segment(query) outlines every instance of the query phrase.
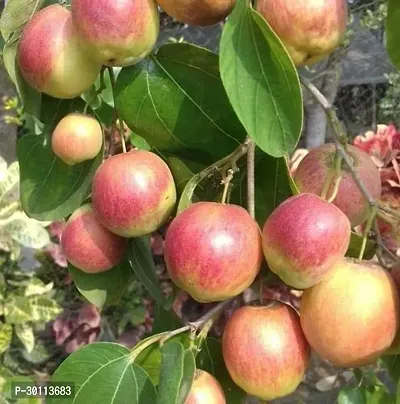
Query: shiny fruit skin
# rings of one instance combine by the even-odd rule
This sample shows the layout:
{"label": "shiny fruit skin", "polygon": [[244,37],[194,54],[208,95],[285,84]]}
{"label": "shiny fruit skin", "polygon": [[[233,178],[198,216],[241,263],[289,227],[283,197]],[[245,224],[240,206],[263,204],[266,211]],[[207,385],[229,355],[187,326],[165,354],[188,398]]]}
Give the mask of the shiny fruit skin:
{"label": "shiny fruit skin", "polygon": [[65,8],[60,5],[51,5],[37,12],[27,24],[24,29],[18,46],[17,57],[20,72],[26,81],[35,89],[56,98],[67,99],[76,97],[90,89],[101,69],[101,64],[95,62],[88,58],[86,53],[79,46],[76,33],[72,24],[71,13]]}
{"label": "shiny fruit skin", "polygon": [[399,326],[399,299],[396,287],[389,273],[379,266],[365,261],[360,263],[350,259],[344,259],[336,265],[330,276],[312,288],[306,290],[302,296],[300,310],[300,318],[303,331],[312,348],[323,358],[330,361],[335,367],[348,368],[365,366],[373,363],[391,346]]}
{"label": "shiny fruit skin", "polygon": [[67,164],[72,165],[80,163],[95,158],[101,150],[103,142],[103,137],[102,128],[99,122],[92,117],[76,113],[71,113],[63,118],[58,124],[55,129],[52,136],[52,150],[57,156]]}
{"label": "shiny fruit skin", "polygon": [[215,377],[208,373],[202,370],[197,370],[195,376],[190,392],[185,403],[186,404],[226,404],[225,396],[221,386]]}
{"label": "shiny fruit skin", "polygon": [[159,33],[159,27],[160,23],[158,10],[155,0],[71,0],[71,10],[74,24],[79,34],[82,46],[94,60],[108,66],[128,66],[137,63],[149,54],[156,43]]}
{"label": "shiny fruit skin", "polygon": [[327,276],[333,265],[344,256],[349,246],[351,231],[349,220],[337,207],[313,194],[301,194],[290,198],[277,207],[267,220],[263,229],[263,251],[270,269],[280,277],[285,283],[294,288],[303,289],[313,286]]}
{"label": "shiny fruit skin", "polygon": [[340,44],[344,38],[347,26],[348,15],[347,4],[347,0],[256,0],[256,9],[266,20],[285,46],[295,65],[299,67],[316,63],[334,51]]}
{"label": "shiny fruit skin", "polygon": [[170,277],[176,285],[187,292],[197,301],[204,302],[221,301],[240,294],[251,285],[259,271],[262,262],[261,233],[258,226],[245,209],[236,205],[228,205],[211,202],[199,202],[192,205],[177,216],[169,227],[166,235],[164,250],[166,266]]}
{"label": "shiny fruit skin", "polygon": [[162,9],[169,15],[179,21],[190,25],[207,26],[215,24],[224,20],[231,12],[237,0],[157,0]]}
{"label": "shiny fruit skin", "polygon": [[99,168],[95,174],[92,185],[92,199],[93,207],[101,223],[111,231],[123,237],[138,237],[150,234],[163,225],[169,217],[173,210],[176,202],[176,190],[172,174],[165,162],[153,153],[141,150],[133,150],[127,153],[118,154],[107,159]]}
{"label": "shiny fruit skin", "polygon": [[112,233],[99,223],[90,204],[85,204],[72,214],[67,223],[63,231],[61,239],[61,244],[62,250],[69,262],[77,268],[88,273],[100,273],[108,270],[120,263],[125,253],[127,245],[127,240]]}
{"label": "shiny fruit skin", "polygon": [[236,384],[249,394],[264,400],[270,400],[288,395],[294,392],[303,379],[310,357],[310,348],[301,329],[298,314],[291,307],[279,302],[275,302],[268,306],[247,306],[236,310],[228,321],[223,336],[223,357],[229,373]]}
{"label": "shiny fruit skin", "polygon": [[[321,194],[326,177],[334,170],[333,163],[336,153],[336,149],[334,144],[326,144],[310,151],[299,164],[294,179],[300,192],[307,193]],[[353,228],[366,221],[370,212],[369,204],[359,189],[358,185],[354,181],[351,173],[343,162],[341,172],[342,179],[341,179],[337,194],[332,203],[344,212],[349,219]],[[348,152],[353,162],[354,167],[359,177],[375,200],[379,200],[381,196],[382,188],[379,171],[368,154],[353,146],[347,145]],[[334,185],[332,185],[328,191],[328,196],[332,195]]]}

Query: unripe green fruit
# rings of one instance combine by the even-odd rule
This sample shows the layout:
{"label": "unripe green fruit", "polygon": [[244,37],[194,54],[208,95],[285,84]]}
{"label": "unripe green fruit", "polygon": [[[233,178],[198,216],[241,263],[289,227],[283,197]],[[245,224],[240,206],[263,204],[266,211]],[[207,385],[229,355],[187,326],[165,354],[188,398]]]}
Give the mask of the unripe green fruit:
{"label": "unripe green fruit", "polygon": [[76,32],[72,24],[71,13],[65,8],[60,5],[51,5],[37,12],[27,24],[23,31],[18,47],[17,60],[21,74],[33,88],[56,98],[70,99],[80,95],[91,87],[100,71],[102,64],[89,59],[85,51],[79,46]]}
{"label": "unripe green fruit", "polygon": [[91,204],[85,204],[73,213],[69,219],[63,231],[61,239],[61,247],[68,261],[77,268],[88,273],[98,273],[106,271],[121,262],[127,246],[127,240],[114,234],[101,225],[93,211]]}
{"label": "unripe green fruit", "polygon": [[56,127],[52,135],[52,150],[57,156],[67,164],[72,165],[80,163],[95,158],[102,148],[103,138],[102,128],[99,122],[92,117],[76,113],[72,113],[63,118]]}
{"label": "unripe green fruit", "polygon": [[109,66],[127,66],[138,62],[150,53],[156,43],[159,32],[159,14],[155,0],[72,0],[71,7],[73,22],[79,34],[81,44],[91,58],[102,64]]}
{"label": "unripe green fruit", "polygon": [[301,66],[314,64],[329,54],[339,46],[343,39],[346,31],[348,15],[347,14],[347,0],[256,0],[256,9],[266,20],[284,44],[293,61],[296,66]]}
{"label": "unripe green fruit", "polygon": [[214,24],[224,20],[231,12],[235,4],[236,0],[157,0],[162,9],[169,15],[179,21],[191,25],[206,26]]}

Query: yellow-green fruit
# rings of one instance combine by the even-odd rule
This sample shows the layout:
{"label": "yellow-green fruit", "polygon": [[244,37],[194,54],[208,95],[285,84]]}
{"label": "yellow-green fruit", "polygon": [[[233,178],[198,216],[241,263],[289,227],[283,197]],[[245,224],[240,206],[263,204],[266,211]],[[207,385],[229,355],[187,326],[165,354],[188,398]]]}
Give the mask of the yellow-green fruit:
{"label": "yellow-green fruit", "polygon": [[100,123],[92,117],[76,113],[72,113],[63,118],[58,124],[55,129],[52,136],[52,150],[57,156],[67,164],[72,165],[95,158],[102,148],[103,138],[102,129]]}

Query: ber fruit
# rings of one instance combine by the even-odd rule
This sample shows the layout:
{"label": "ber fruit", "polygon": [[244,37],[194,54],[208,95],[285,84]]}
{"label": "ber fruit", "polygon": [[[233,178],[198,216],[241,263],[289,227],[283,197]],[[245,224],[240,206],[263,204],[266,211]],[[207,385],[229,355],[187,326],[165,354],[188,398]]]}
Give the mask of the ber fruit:
{"label": "ber fruit", "polygon": [[162,159],[153,153],[141,150],[133,150],[129,152],[116,155],[109,158],[101,165],[95,174],[92,185],[92,201],[94,210],[102,224],[114,233],[124,237],[138,237],[152,233],[165,223],[174,208],[176,201],[176,190],[172,174],[167,165]]}
{"label": "ber fruit", "polygon": [[149,54],[157,41],[159,30],[159,15],[156,0],[72,0],[71,7],[73,22],[80,36],[80,42],[83,47],[93,59],[102,64],[109,66],[127,66],[138,62]]}
{"label": "ber fruit", "polygon": [[225,19],[231,12],[237,0],[157,0],[162,9],[169,15],[179,21],[191,25],[206,26],[215,24]]}
{"label": "ber fruit", "polygon": [[294,288],[303,289],[310,287],[321,281],[326,276],[337,261],[343,258],[349,246],[351,231],[350,223],[346,216],[334,205],[313,194],[302,194],[289,198],[276,208],[267,220],[263,229],[263,249],[266,260],[271,270],[279,276],[285,283]]}
{"label": "ber fruit", "polygon": [[[301,192],[321,195],[326,178],[330,176],[337,177],[335,173],[334,161],[336,154],[336,149],[334,144],[326,144],[310,151],[299,164],[294,177],[297,186]],[[341,180],[333,204],[343,211],[349,219],[354,228],[366,221],[370,212],[369,204],[360,190],[353,178],[345,163],[342,163],[341,170]],[[347,149],[352,161],[356,172],[373,198],[378,201],[381,196],[382,188],[380,175],[376,166],[370,156],[361,150],[351,145],[347,145]],[[334,190],[335,180],[333,180],[328,191],[328,196],[331,196]]]}
{"label": "ber fruit", "polygon": [[67,164],[72,165],[80,163],[95,158],[102,148],[103,138],[102,128],[99,122],[92,117],[77,113],[73,113],[64,117],[57,125],[52,135],[52,150],[57,156]]}
{"label": "ber fruit", "polygon": [[166,266],[170,277],[177,286],[187,292],[196,300],[200,302],[209,302],[225,300],[241,293],[252,284],[260,269],[262,260],[261,233],[257,224],[251,217],[246,210],[239,206],[222,204],[211,202],[199,202],[192,205],[177,216],[170,225],[166,234],[164,250]]}
{"label": "ber fruit", "polygon": [[[400,353],[400,327],[393,342],[390,348],[386,351],[385,350],[385,355],[399,355]],[[394,268],[393,268],[390,274],[393,279],[396,286],[398,292],[400,297],[400,267],[398,266]]]}
{"label": "ber fruit", "polygon": [[270,400],[288,395],[295,391],[303,378],[310,358],[310,348],[301,328],[298,314],[291,307],[279,302],[274,302],[268,306],[247,306],[236,310],[228,321],[224,331],[222,343],[224,361],[234,382],[246,392],[263,400]]}
{"label": "ber fruit", "polygon": [[73,213],[69,219],[63,231],[61,239],[61,244],[62,250],[69,262],[77,268],[88,273],[98,273],[106,271],[121,262],[127,246],[127,240],[114,234],[105,228],[97,219],[90,204],[85,204]]}
{"label": "ber fruit", "polygon": [[68,99],[76,97],[89,89],[94,82],[101,69],[101,64],[89,59],[85,51],[79,46],[77,35],[72,23],[71,14],[68,10],[60,5],[51,5],[37,12],[27,24],[23,31],[18,47],[17,58],[20,71],[25,80],[35,89],[54,97]]}
{"label": "ber fruit", "polygon": [[185,403],[186,404],[226,404],[225,396],[221,386],[214,376],[202,370],[196,370],[195,377],[189,394]]}
{"label": "ber fruit", "polygon": [[348,368],[365,366],[373,363],[391,346],[399,326],[399,299],[396,287],[389,273],[379,266],[369,262],[359,262],[349,259],[344,259],[336,265],[330,276],[313,287],[305,291],[302,296],[300,310],[300,318],[303,331],[312,348],[323,358],[329,360],[335,367]]}
{"label": "ber fruit", "polygon": [[256,9],[266,20],[283,43],[296,66],[301,66],[314,64],[328,55],[339,46],[345,35],[348,17],[347,6],[347,0],[256,0]]}

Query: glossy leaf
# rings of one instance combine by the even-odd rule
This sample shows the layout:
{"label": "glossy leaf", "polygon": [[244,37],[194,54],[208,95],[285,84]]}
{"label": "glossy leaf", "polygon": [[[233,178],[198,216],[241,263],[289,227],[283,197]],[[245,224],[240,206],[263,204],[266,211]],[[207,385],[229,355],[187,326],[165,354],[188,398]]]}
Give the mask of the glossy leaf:
{"label": "glossy leaf", "polygon": [[43,93],[42,100],[42,105],[40,119],[42,122],[52,127],[54,127],[62,118],[70,113],[73,113],[79,111],[83,111],[85,107],[85,103],[83,99],[79,97],[71,99],[57,99],[47,95]]}
{"label": "glossy leaf", "polygon": [[154,312],[154,319],[152,331],[153,334],[156,334],[171,330],[176,329],[182,326],[181,320],[177,315],[172,309],[167,310],[162,306],[156,305]]}
{"label": "glossy leaf", "polygon": [[341,390],[338,397],[338,404],[366,404],[366,400],[365,396],[362,390],[358,387],[354,387],[356,388],[346,388]]}
{"label": "glossy leaf", "polygon": [[400,69],[400,51],[399,47],[400,35],[400,27],[399,23],[400,19],[400,4],[398,0],[388,0],[388,8],[386,24],[386,44],[390,59],[397,68]]}
{"label": "glossy leaf", "polygon": [[114,305],[119,303],[120,299],[133,279],[132,272],[127,262],[124,261],[108,271],[96,274],[89,274],[82,271],[69,264],[68,268],[75,285],[81,294],[91,303],[100,309],[107,305]]}
{"label": "glossy leaf", "polygon": [[[154,404],[156,400],[156,391],[145,371],[135,364],[131,363],[130,352],[126,347],[112,343],[94,343],[85,346],[69,356],[59,367],[55,372],[52,379],[54,382],[67,380],[75,383],[75,393],[74,404],[102,403],[125,404]],[[46,401],[50,404],[71,404],[71,399],[53,398]]]}
{"label": "glossy leaf", "polygon": [[[346,256],[354,258],[358,258],[359,256],[363,240],[363,237],[353,232],[351,234],[350,243],[349,247],[346,253]],[[376,252],[376,243],[372,240],[367,240],[367,243],[364,255],[364,259],[369,260],[373,258]]]}
{"label": "glossy leaf", "polygon": [[131,239],[128,249],[128,260],[132,270],[150,294],[160,306],[165,304],[165,299],[161,289],[150,247],[150,242],[148,237],[142,237],[140,238],[135,238]]}
{"label": "glossy leaf", "polygon": [[191,350],[185,350],[182,344],[178,342],[169,342],[161,347],[162,361],[160,375],[160,381],[158,389],[157,404],[184,404],[189,393],[193,380],[196,368],[194,356]]}
{"label": "glossy leaf", "polygon": [[168,151],[179,157],[187,157],[190,150],[196,150],[198,160],[210,164],[233,151],[245,138],[245,131],[235,115],[224,90],[219,73],[217,56],[205,49],[189,44],[168,44],[160,48],[156,54],[136,65],[122,70],[118,77],[116,89],[117,98],[116,103],[120,115],[134,132],[146,139],[149,144],[161,152]]}
{"label": "glossy leaf", "polygon": [[72,166],[67,165],[54,155],[51,148],[50,139],[44,135],[28,135],[21,138],[17,145],[17,153],[20,166],[21,179],[20,190],[22,206],[27,215],[38,220],[58,220],[67,216],[79,207],[90,193],[92,177],[102,161],[103,151],[94,159]]}
{"label": "glossy leaf", "polygon": [[200,353],[197,355],[196,360],[197,368],[204,370],[215,376],[221,385],[224,391],[226,398],[228,404],[242,404],[247,394],[237,386],[232,380],[226,368],[222,353],[222,345],[221,341],[214,338],[207,338],[202,344]]}
{"label": "glossy leaf", "polygon": [[303,121],[303,111],[302,96],[298,74],[288,54],[280,41],[264,19],[251,7],[250,0],[238,0],[234,9],[224,28],[220,45],[220,67],[222,80],[230,101],[236,113],[249,135],[263,151],[275,157],[280,157],[294,149],[300,137]]}

